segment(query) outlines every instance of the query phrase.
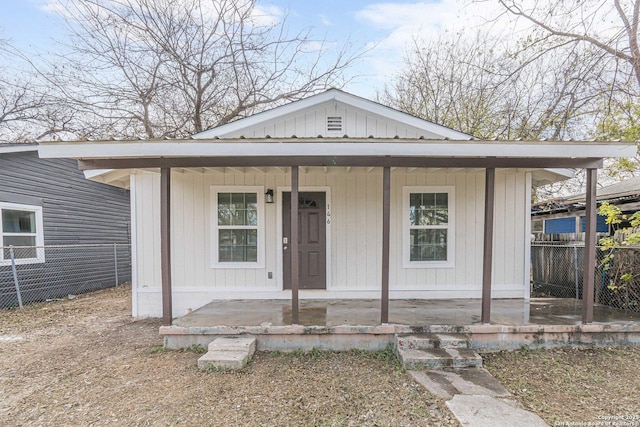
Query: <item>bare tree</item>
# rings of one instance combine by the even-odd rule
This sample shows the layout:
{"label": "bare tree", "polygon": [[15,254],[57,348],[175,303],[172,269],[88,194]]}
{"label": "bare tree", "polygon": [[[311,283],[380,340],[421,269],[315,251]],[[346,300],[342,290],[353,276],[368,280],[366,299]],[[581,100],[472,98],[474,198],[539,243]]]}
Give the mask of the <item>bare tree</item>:
{"label": "bare tree", "polygon": [[380,98],[382,102],[425,119],[483,138],[515,139],[562,138],[574,137],[584,131],[581,122],[592,110],[591,102],[600,94],[599,84],[597,59],[587,56],[578,48],[565,49],[561,58],[539,58],[535,64],[525,63],[517,56],[513,55],[500,40],[483,32],[474,34],[444,35],[433,41],[415,40],[405,59],[405,67],[395,78],[391,86],[386,87]]}
{"label": "bare tree", "polygon": [[345,71],[360,55],[348,46],[334,53],[329,52],[323,42],[314,40],[309,30],[289,35],[286,17],[276,21],[263,16],[253,0],[65,0],[61,12],[72,35],[71,42],[66,45],[64,57],[58,57],[44,78],[60,90],[61,98],[69,100],[76,111],[103,124],[95,136],[142,136],[147,137],[182,136],[205,130],[284,102],[297,99],[330,87],[340,87],[347,82]]}
{"label": "bare tree", "polygon": [[[42,90],[36,74],[24,70],[14,66],[5,65],[0,68],[0,142],[19,142],[37,137],[48,130],[49,124],[43,115],[43,111],[51,107],[52,103],[48,91]],[[0,64],[17,64],[20,60],[20,54],[6,39],[0,39]]]}
{"label": "bare tree", "polygon": [[638,43],[640,8],[640,0],[601,0],[567,1],[559,0],[547,1],[499,0],[507,13],[531,23],[534,29],[533,34],[521,49],[537,55],[570,43],[586,45],[599,52],[610,62],[611,80],[611,87],[626,92],[632,89],[636,94],[640,86],[640,49]]}

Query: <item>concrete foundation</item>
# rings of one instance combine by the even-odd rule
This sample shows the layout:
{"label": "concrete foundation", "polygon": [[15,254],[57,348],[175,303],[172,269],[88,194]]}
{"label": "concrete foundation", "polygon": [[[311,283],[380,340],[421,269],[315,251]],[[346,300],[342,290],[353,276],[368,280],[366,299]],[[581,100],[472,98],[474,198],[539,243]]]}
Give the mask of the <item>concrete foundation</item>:
{"label": "concrete foundation", "polygon": [[257,350],[280,350],[309,349],[344,350],[353,349],[378,350],[394,343],[396,334],[467,334],[471,338],[470,348],[480,352],[516,349],[526,346],[532,348],[548,348],[564,346],[585,346],[640,345],[640,314],[597,305],[594,310],[594,323],[585,325],[580,324],[581,302],[576,300],[552,299],[534,300],[492,300],[492,325],[479,324],[480,300],[390,300],[389,324],[379,324],[379,300],[317,300],[301,302],[300,325],[290,325],[290,302],[265,300],[215,301],[174,321],[174,325],[160,327],[166,348],[185,348],[197,343],[205,347],[218,336],[248,335],[257,337]]}

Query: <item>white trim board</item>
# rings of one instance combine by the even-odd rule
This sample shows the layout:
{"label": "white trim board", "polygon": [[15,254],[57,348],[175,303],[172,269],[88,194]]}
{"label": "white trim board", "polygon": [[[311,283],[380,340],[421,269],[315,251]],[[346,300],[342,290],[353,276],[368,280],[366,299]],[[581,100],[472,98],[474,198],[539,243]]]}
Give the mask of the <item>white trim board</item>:
{"label": "white trim board", "polygon": [[513,141],[498,142],[494,141],[373,139],[356,140],[352,139],[325,139],[279,139],[266,143],[264,139],[252,140],[238,139],[205,141],[183,140],[112,142],[83,142],[41,143],[38,150],[41,158],[63,158],[108,159],[171,157],[236,157],[311,156],[393,156],[422,158],[441,157],[474,157],[485,158],[491,153],[500,153],[500,158],[600,158],[633,157],[638,149],[634,144],[620,143]]}
{"label": "white trim board", "polygon": [[0,145],[0,154],[25,152],[29,152],[38,151],[38,146],[39,145],[35,144],[8,143],[10,144],[4,144]]}
{"label": "white trim board", "polygon": [[138,317],[138,288],[137,290],[138,282],[138,258],[137,253],[138,241],[137,232],[138,234],[137,219],[136,198],[137,194],[136,187],[136,177],[133,173],[130,178],[130,219],[131,229],[130,233],[131,239],[131,271],[132,295],[132,317]]}
{"label": "white trim board", "polygon": [[532,172],[527,172],[525,176],[525,211],[524,222],[525,220],[524,228],[525,240],[524,263],[524,272],[523,283],[525,284],[524,297],[526,299],[530,299],[531,291],[530,281],[531,279],[530,272],[531,274],[531,228],[532,224],[531,209],[532,178]]}

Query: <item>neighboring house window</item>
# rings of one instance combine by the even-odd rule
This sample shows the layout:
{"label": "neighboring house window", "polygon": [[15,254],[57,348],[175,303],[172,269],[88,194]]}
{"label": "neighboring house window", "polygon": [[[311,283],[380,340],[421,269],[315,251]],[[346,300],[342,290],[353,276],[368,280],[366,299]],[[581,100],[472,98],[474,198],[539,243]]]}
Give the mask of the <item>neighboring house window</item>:
{"label": "neighboring house window", "polygon": [[403,256],[403,264],[405,268],[444,267],[454,267],[454,261],[455,225],[454,198],[454,186],[439,186],[437,187],[403,187]]}
{"label": "neighboring house window", "polygon": [[33,206],[0,202],[0,247],[4,248],[0,254],[0,265],[6,265],[11,263],[10,247],[13,246],[13,253],[16,264],[27,264],[44,262],[44,247],[42,212],[42,208],[38,206]]}
{"label": "neighboring house window", "polygon": [[213,267],[250,268],[259,268],[264,266],[264,221],[263,217],[264,199],[264,187],[212,187],[212,228],[213,232],[212,241],[212,249]]}
{"label": "neighboring house window", "polygon": [[544,220],[534,220],[532,221],[532,225],[531,232],[534,233],[543,233],[544,231]]}

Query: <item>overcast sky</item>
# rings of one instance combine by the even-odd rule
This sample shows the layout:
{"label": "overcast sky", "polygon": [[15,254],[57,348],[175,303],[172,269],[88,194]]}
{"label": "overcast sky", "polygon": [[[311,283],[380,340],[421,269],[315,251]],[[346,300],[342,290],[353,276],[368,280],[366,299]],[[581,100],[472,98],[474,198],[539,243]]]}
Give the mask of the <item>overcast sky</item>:
{"label": "overcast sky", "polygon": [[[340,47],[348,40],[355,46],[367,46],[373,50],[351,71],[359,76],[345,89],[353,93],[371,98],[402,64],[402,58],[409,42],[417,35],[428,38],[446,31],[470,30],[500,13],[494,2],[473,3],[467,0],[441,0],[429,1],[381,2],[362,0],[270,0],[259,2],[259,12],[267,20],[277,20],[286,19],[292,30],[311,27],[315,37],[329,41],[329,45]],[[37,50],[46,51],[52,49],[52,39],[63,40],[64,32],[60,18],[53,11],[56,0],[0,0],[1,7],[0,22],[0,36],[7,38],[16,46],[24,51]]]}

